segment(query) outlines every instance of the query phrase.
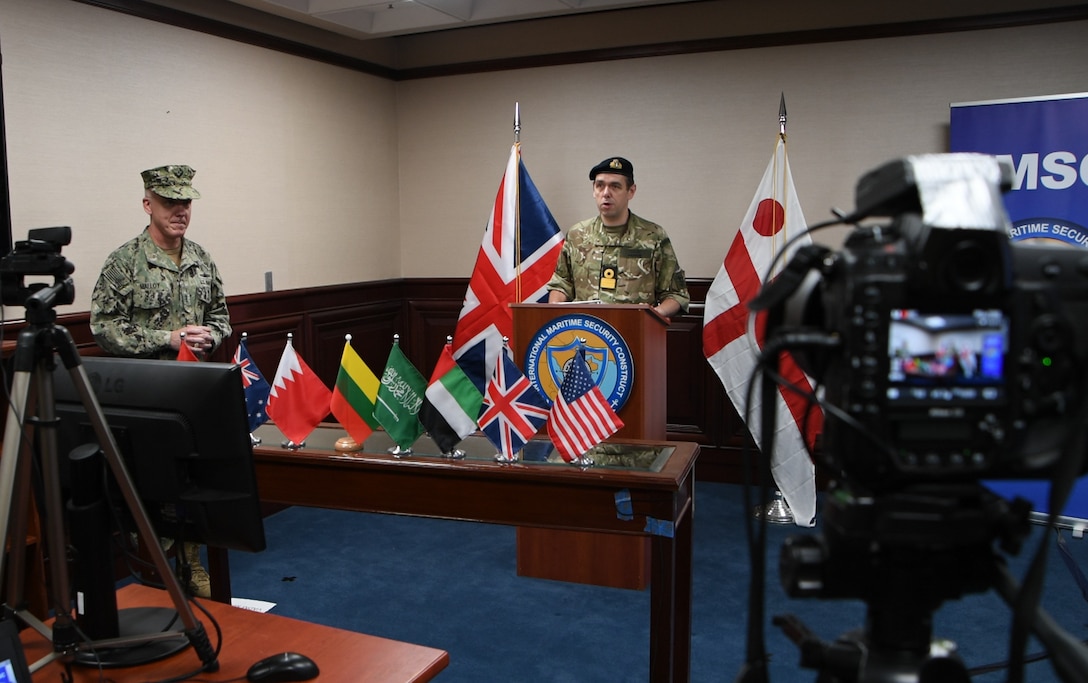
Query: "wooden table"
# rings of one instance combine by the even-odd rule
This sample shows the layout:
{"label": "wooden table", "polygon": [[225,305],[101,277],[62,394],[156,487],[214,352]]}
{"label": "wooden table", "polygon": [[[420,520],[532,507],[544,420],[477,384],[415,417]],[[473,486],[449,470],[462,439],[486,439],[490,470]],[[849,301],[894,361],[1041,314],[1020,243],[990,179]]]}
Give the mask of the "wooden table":
{"label": "wooden table", "polygon": [[[212,601],[200,601],[220,625],[223,633],[223,643],[218,660],[220,667],[217,672],[199,674],[199,681],[244,680],[248,668],[259,659],[286,651],[300,652],[314,660],[321,673],[314,681],[387,683],[397,681],[415,682],[430,681],[450,663],[448,653],[441,650],[343,630],[266,613],[259,613]],[[191,648],[153,663],[127,668],[106,669],[106,677],[119,683],[164,679],[194,670],[200,665],[199,659]],[[173,606],[165,591],[131,584],[118,591],[118,607]],[[32,629],[24,629],[22,636],[28,662],[32,664],[52,652],[52,644]],[[55,660],[34,673],[35,683],[59,681],[63,666]],[[73,667],[74,681],[92,683],[100,680],[98,669],[88,666]],[[212,646],[216,646],[216,633],[207,616],[198,610],[194,610],[203,622]]]}
{"label": "wooden table", "polygon": [[[578,531],[642,535],[651,538],[650,678],[654,683],[690,680],[693,484],[698,445],[685,442],[610,440],[605,447],[621,446],[644,455],[636,467],[604,466],[583,469],[561,462],[531,461],[537,453],[554,454],[548,441],[534,441],[525,450],[525,461],[511,465],[494,462],[494,449],[482,436],[471,436],[460,444],[469,454],[463,461],[422,454],[439,452],[425,435],[415,445],[416,456],[397,458],[385,453],[389,437],[380,431],[369,438],[362,453],[338,454],[332,446],[344,432],[336,425],[322,425],[309,437],[305,450],[287,451],[280,446],[284,437],[268,423],[256,432],[264,442],[254,450],[259,490],[263,502]],[[621,461],[623,457],[606,453],[596,456],[598,463]],[[629,509],[617,507],[617,495],[629,497]]]}

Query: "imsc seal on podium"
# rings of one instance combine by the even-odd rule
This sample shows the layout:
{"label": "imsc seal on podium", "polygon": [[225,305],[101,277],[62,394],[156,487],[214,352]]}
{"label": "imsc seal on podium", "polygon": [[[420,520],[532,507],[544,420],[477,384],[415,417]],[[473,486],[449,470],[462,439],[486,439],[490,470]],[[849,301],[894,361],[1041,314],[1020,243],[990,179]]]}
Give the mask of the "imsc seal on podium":
{"label": "imsc seal on podium", "polygon": [[612,325],[594,316],[577,313],[559,316],[544,325],[529,339],[523,364],[528,380],[551,402],[558,392],[568,364],[574,357],[579,343],[583,343],[591,377],[617,413],[630,397],[635,378],[634,367],[629,346]]}

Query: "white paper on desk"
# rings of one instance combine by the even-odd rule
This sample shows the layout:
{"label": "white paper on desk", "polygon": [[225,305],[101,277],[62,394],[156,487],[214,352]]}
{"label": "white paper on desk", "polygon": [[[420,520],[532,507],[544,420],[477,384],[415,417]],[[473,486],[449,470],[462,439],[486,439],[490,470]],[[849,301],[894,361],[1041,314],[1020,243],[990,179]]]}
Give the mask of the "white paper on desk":
{"label": "white paper on desk", "polygon": [[239,608],[261,613],[265,613],[269,611],[274,607],[276,603],[259,600],[233,597],[231,601],[232,606]]}

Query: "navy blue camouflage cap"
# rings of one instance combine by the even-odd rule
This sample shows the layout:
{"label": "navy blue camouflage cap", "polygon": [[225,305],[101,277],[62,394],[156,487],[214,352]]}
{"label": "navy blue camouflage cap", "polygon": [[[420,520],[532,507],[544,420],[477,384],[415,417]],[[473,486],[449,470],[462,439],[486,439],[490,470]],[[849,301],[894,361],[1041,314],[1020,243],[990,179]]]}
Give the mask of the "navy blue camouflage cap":
{"label": "navy blue camouflage cap", "polygon": [[634,182],[633,167],[631,162],[621,157],[611,157],[601,162],[592,168],[589,174],[589,180],[594,181],[599,173],[609,173],[621,175],[627,177],[632,184]]}
{"label": "navy blue camouflage cap", "polygon": [[192,185],[192,179],[196,171],[187,165],[167,165],[143,171],[141,175],[144,182],[144,188],[166,198],[186,200],[199,199],[201,195]]}

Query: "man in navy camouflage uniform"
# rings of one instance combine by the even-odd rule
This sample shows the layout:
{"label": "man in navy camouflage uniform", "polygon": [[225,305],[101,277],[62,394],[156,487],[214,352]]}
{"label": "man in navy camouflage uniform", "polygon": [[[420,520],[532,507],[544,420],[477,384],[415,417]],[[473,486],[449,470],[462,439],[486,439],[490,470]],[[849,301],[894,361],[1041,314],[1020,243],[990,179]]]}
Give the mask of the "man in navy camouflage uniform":
{"label": "man in navy camouflage uniform", "polygon": [[192,212],[192,200],[201,196],[192,185],[193,169],[183,165],[169,165],[142,172],[145,190],[143,209],[151,217],[147,228],[107,257],[93,291],[90,323],[95,340],[101,348],[112,355],[169,359],[177,358],[182,337],[198,357],[208,354],[232,334],[222,280],[214,261],[205,249],[185,236]]}
{"label": "man in navy camouflage uniform", "polygon": [[[101,348],[112,355],[176,360],[182,342],[188,345],[198,358],[204,358],[230,336],[231,330],[222,279],[209,253],[198,244],[185,238],[192,211],[192,200],[201,196],[192,185],[194,170],[186,165],[168,165],[142,172],[145,191],[142,207],[149,216],[149,224],[140,234],[117,249],[107,257],[93,291],[90,324],[95,340]],[[200,560],[200,546],[193,543],[184,543],[184,558],[190,569],[189,590],[198,597],[210,597],[210,579]]]}
{"label": "man in navy camouflage uniform", "polygon": [[632,164],[624,158],[614,157],[603,161],[592,169],[589,175],[600,215],[574,225],[568,232],[553,275],[547,286],[550,302],[599,300],[606,303],[650,304],[666,318],[687,309],[690,299],[683,270],[679,266],[669,237],[661,226],[641,218],[631,212],[627,205],[636,192]]}

